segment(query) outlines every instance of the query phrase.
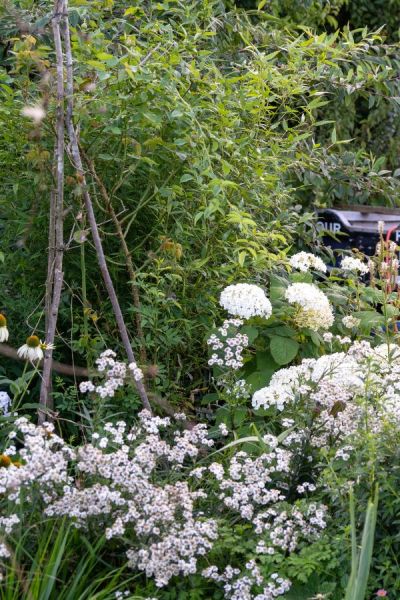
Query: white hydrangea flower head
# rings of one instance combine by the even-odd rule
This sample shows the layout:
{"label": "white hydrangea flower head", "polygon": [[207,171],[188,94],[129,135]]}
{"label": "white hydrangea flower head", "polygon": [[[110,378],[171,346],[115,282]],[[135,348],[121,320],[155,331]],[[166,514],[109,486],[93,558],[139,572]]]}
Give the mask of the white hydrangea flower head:
{"label": "white hydrangea flower head", "polygon": [[219,304],[233,316],[241,317],[247,319],[257,315],[268,319],[272,313],[272,306],[264,291],[258,285],[242,283],[244,284],[236,284],[228,286],[221,292]]}
{"label": "white hydrangea flower head", "polygon": [[369,272],[369,268],[367,264],[363,263],[360,259],[351,257],[344,257],[341,262],[341,269],[346,273],[357,273],[361,275],[365,275]]}
{"label": "white hydrangea flower head", "polygon": [[300,310],[295,317],[296,324],[301,327],[307,327],[313,330],[328,329],[332,326],[334,319],[332,308],[327,297],[316,285],[301,282],[291,284],[287,289],[285,293],[285,297],[290,304],[298,306]]}
{"label": "white hydrangea flower head", "polygon": [[298,270],[302,272],[307,272],[311,269],[325,273],[326,273],[327,269],[325,264],[320,257],[313,254],[302,251],[290,257],[289,263],[292,268]]}

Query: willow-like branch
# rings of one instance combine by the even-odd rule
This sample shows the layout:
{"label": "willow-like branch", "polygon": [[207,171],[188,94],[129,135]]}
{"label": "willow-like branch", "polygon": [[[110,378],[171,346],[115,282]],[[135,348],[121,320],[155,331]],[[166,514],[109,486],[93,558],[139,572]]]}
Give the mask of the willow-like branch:
{"label": "willow-like branch", "polygon": [[97,173],[94,163],[88,156],[80,145],[80,151],[84,161],[85,161],[92,176],[98,187],[115,227],[125,259],[126,266],[130,279],[130,283],[133,303],[135,308],[135,320],[137,336],[140,344],[140,358],[143,363],[147,361],[144,335],[141,321],[140,308],[140,302],[139,291],[136,279],[136,275],[131,254],[128,247],[121,224],[113,207],[111,199],[102,180]]}
{"label": "willow-like branch", "polygon": [[[67,0],[65,0],[65,10],[63,22],[63,33],[67,70],[67,99],[66,122],[67,129],[70,142],[70,148],[73,162],[82,186],[84,202],[96,252],[99,268],[103,278],[107,292],[111,302],[116,321],[124,348],[130,363],[136,362],[135,356],[132,348],[124,318],[121,309],[108,268],[101,240],[90,194],[88,190],[86,179],[81,157],[77,135],[73,121],[74,92],[73,81],[73,61],[68,18],[67,7]],[[143,405],[147,409],[151,412],[151,407],[143,381],[134,381]]]}
{"label": "willow-like branch", "polygon": [[48,269],[46,287],[46,336],[45,340],[49,345],[44,354],[43,370],[40,393],[40,405],[44,408],[39,410],[39,424],[46,420],[46,413],[53,408],[51,394],[52,348],[54,341],[57,323],[63,280],[63,255],[64,251],[63,228],[64,182],[64,60],[61,36],[61,25],[62,15],[65,9],[64,0],[55,0],[52,25],[56,57],[57,81],[56,137],[55,154],[56,190],[51,193],[51,201],[49,225],[49,246]]}

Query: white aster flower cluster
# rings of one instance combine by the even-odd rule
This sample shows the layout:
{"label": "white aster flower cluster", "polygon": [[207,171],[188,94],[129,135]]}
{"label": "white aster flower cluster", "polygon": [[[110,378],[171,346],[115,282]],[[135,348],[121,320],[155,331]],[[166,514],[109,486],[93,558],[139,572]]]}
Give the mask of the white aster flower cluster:
{"label": "white aster flower cluster", "polygon": [[332,326],[334,319],[332,308],[327,297],[316,285],[300,282],[291,284],[285,292],[285,296],[289,303],[298,307],[298,311],[295,317],[296,324],[301,327],[307,327],[313,330],[327,329]]}
{"label": "white aster flower cluster", "polygon": [[[45,504],[44,514],[50,517],[66,516],[78,527],[85,527],[91,524],[102,528],[108,539],[124,536],[137,540],[136,547],[127,550],[129,565],[154,577],[158,586],[166,585],[171,577],[182,574],[187,575],[196,572],[197,558],[210,550],[218,534],[215,520],[204,518],[195,507],[196,501],[205,495],[202,490],[190,491],[187,481],[157,484],[152,481],[159,464],[167,464],[178,473],[186,461],[193,461],[204,449],[213,446],[205,425],[196,425],[190,430],[174,430],[171,443],[164,441],[159,431],[172,425],[170,419],[152,418],[149,412],[142,411],[138,425],[129,431],[124,422],[105,424],[103,435],[93,434],[93,442],[72,451],[55,433],[51,424],[37,427],[24,419],[18,419],[15,424],[17,436],[24,445],[18,452],[19,462],[11,460],[17,451],[14,445],[6,450],[7,466],[0,466],[0,495],[7,495],[8,502],[18,504],[24,488],[28,502],[38,498]],[[7,532],[13,524],[10,518],[0,520],[0,531]],[[68,473],[74,458],[76,479]]]}
{"label": "white aster flower cluster", "polygon": [[[255,560],[249,560],[245,566],[246,569],[244,573],[239,569],[228,565],[221,574],[215,564],[202,571],[203,577],[207,578],[219,583],[223,584],[224,598],[231,600],[273,600],[279,596],[283,595],[290,589],[291,585],[290,581],[280,577],[278,573],[272,573],[267,583],[260,569]],[[261,593],[253,592],[254,587],[263,588]]]}
{"label": "white aster flower cluster", "polygon": [[[304,499],[291,506],[287,501],[293,454],[280,446],[274,436],[267,435],[262,439],[268,449],[255,458],[242,451],[234,454],[225,466],[219,463],[204,464],[207,449],[214,446],[205,425],[196,425],[191,429],[182,429],[181,419],[176,425],[170,418],[152,417],[148,411],[142,411],[137,424],[129,429],[125,422],[106,423],[102,432],[93,433],[91,442],[73,450],[55,433],[52,425],[35,426],[23,418],[17,419],[9,446],[0,459],[0,496],[5,499],[9,512],[0,518],[1,556],[6,559],[9,554],[7,537],[18,523],[21,514],[35,505],[49,518],[66,518],[76,527],[96,531],[124,547],[130,567],[154,578],[158,587],[166,586],[172,577],[194,574],[200,569],[199,560],[211,550],[218,535],[217,521],[212,515],[228,510],[253,526],[254,551],[256,555],[293,552],[301,540],[310,541],[318,537],[324,526],[325,507],[305,503]],[[248,598],[269,600],[285,593],[290,583],[277,574],[266,579],[259,574],[255,560],[226,580],[224,587],[225,599]],[[198,486],[206,476],[213,479],[213,485],[207,485],[207,493]],[[106,355],[103,369],[113,368]],[[195,466],[198,459],[202,461],[202,466]],[[223,579],[214,580],[223,585]]]}
{"label": "white aster flower cluster", "polygon": [[96,392],[101,398],[114,397],[116,391],[124,386],[126,382],[128,374],[128,370],[136,381],[143,379],[143,371],[137,366],[136,362],[132,362],[128,366],[123,362],[115,360],[116,353],[109,348],[101,353],[99,358],[96,361],[97,371],[105,377],[102,385],[96,385],[91,381],[87,381],[81,382],[79,388],[81,393]]}
{"label": "white aster flower cluster", "polygon": [[[1,537],[11,534],[15,526],[19,524],[20,520],[17,514],[12,514],[7,517],[0,517],[0,533]],[[7,559],[11,557],[11,553],[9,548],[6,543],[0,540],[0,559],[3,558]],[[0,577],[2,574],[0,570]]]}
{"label": "white aster flower cluster", "polygon": [[[317,446],[328,445],[330,440],[339,440],[354,435],[367,420],[372,431],[378,432],[389,422],[400,427],[400,348],[396,345],[383,344],[373,349],[367,341],[353,343],[346,352],[338,352],[315,359],[306,359],[299,365],[279,370],[272,377],[269,385],[255,392],[252,401],[254,408],[265,408],[274,407],[283,413],[285,418],[295,416],[298,423],[300,414],[313,415],[312,443]],[[287,437],[286,442],[300,441],[299,433]]]}
{"label": "white aster flower cluster", "polygon": [[[207,470],[214,476],[218,485],[218,501],[223,503],[225,508],[234,513],[239,513],[242,519],[251,523],[254,528],[253,539],[256,555],[270,554],[294,552],[301,541],[311,541],[317,539],[326,525],[326,506],[311,504],[302,504],[288,505],[286,501],[291,472],[292,453],[279,447],[275,436],[267,435],[263,440],[271,449],[255,458],[242,451],[236,453],[225,468],[221,463],[213,463],[206,469],[192,475],[200,478],[204,477]],[[251,561],[242,569],[234,568],[230,565],[220,574],[216,566],[211,566],[202,572],[203,576],[223,584],[224,598],[231,600],[246,598],[253,600],[270,600],[286,593],[290,586],[290,582],[273,573],[267,581],[261,574],[256,561]],[[313,484],[305,482],[303,488],[314,489]]]}
{"label": "white aster flower cluster", "polygon": [[142,370],[140,369],[135,361],[132,361],[128,366],[128,367],[131,372],[133,376],[133,377],[137,382],[142,380],[144,376]]}
{"label": "white aster flower cluster", "polygon": [[250,387],[244,379],[239,379],[232,383],[225,383],[225,393],[235,400],[243,400],[247,399],[251,397]]}
{"label": "white aster flower cluster", "polygon": [[229,319],[224,321],[222,326],[218,330],[218,335],[214,334],[207,340],[207,344],[211,347],[213,353],[208,362],[209,366],[216,365],[220,367],[227,367],[234,370],[240,369],[243,365],[243,358],[242,353],[248,347],[249,341],[247,335],[241,333],[237,330],[244,322],[239,319]]}
{"label": "white aster flower cluster", "polygon": [[342,270],[346,273],[357,273],[361,275],[365,275],[369,272],[369,268],[367,264],[363,263],[360,259],[348,256],[343,258],[340,266]]}
{"label": "white aster flower cluster", "polygon": [[228,286],[221,292],[220,299],[220,305],[227,310],[230,315],[247,319],[255,316],[259,316],[268,319],[272,313],[272,306],[264,291],[258,285],[246,284],[237,284]]}
{"label": "white aster flower cluster", "polygon": [[71,482],[67,471],[68,463],[75,455],[74,451],[69,448],[59,436],[54,433],[54,425],[45,422],[42,427],[37,427],[29,422],[26,418],[22,417],[15,421],[15,431],[8,437],[12,439],[17,438],[24,442],[22,449],[18,450],[15,445],[11,445],[2,454],[9,459],[7,466],[0,467],[1,472],[0,483],[0,495],[7,495],[9,501],[19,504],[21,489],[29,490],[33,484],[40,482],[40,496],[50,500],[58,484],[63,485]]}
{"label": "white aster flower cluster", "polygon": [[289,263],[292,268],[298,270],[302,272],[307,272],[311,269],[325,273],[326,273],[327,269],[325,264],[320,257],[313,254],[302,251],[290,257]]}
{"label": "white aster flower cluster", "polygon": [[360,325],[361,321],[360,319],[351,315],[350,315],[342,317],[342,322],[343,324],[346,328],[351,329],[356,328]]}
{"label": "white aster flower cluster", "polygon": [[148,412],[142,411],[139,425],[129,431],[122,420],[115,425],[106,424],[104,436],[94,436],[94,441],[78,450],[77,470],[82,478],[87,478],[87,485],[64,487],[62,496],[47,507],[45,513],[50,516],[67,516],[79,527],[85,527],[92,523],[103,526],[107,539],[124,537],[137,539],[136,547],[127,549],[128,564],[132,568],[144,571],[148,577],[154,577],[158,587],[162,587],[174,576],[191,574],[196,572],[198,558],[210,550],[217,535],[216,522],[197,514],[194,503],[205,495],[201,490],[191,491],[186,481],[160,485],[153,482],[155,472],[159,464],[167,462],[177,473],[186,461],[195,459],[202,449],[212,445],[205,426],[199,424],[190,430],[174,432],[171,445],[162,439],[159,431],[172,425],[170,419],[152,418]]}

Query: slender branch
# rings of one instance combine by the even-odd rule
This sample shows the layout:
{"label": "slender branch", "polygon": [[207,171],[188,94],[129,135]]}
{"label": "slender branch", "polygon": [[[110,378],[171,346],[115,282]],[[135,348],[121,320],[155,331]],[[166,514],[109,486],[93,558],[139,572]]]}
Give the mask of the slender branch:
{"label": "slender branch", "polygon": [[[67,71],[67,100],[66,123],[70,142],[71,152],[75,167],[82,185],[84,202],[95,247],[99,266],[113,309],[119,331],[129,362],[136,362],[134,353],[129,338],[128,332],[114,287],[107,265],[102,245],[91,199],[86,182],[77,135],[73,122],[73,62],[67,8],[67,0],[65,0],[65,14],[63,22],[63,33],[65,48]],[[146,390],[142,381],[135,381],[137,389],[143,405],[146,409],[151,410]]]}
{"label": "slender branch", "polygon": [[[52,409],[51,386],[52,345],[54,341],[58,316],[63,280],[63,215],[64,193],[64,61],[60,28],[61,14],[64,9],[64,0],[55,0],[54,13],[52,20],[52,25],[56,56],[57,80],[57,111],[55,160],[56,158],[56,180],[57,184],[56,191],[52,193],[51,198],[50,220],[49,225],[49,249],[48,270],[46,288],[46,342],[51,346],[44,352],[43,372],[40,393],[40,405],[47,409]],[[46,419],[46,410],[39,410],[39,424]]]}
{"label": "slender branch", "polygon": [[[91,374],[87,368],[78,366],[74,366],[52,360],[51,365],[51,369],[56,372],[64,375],[76,377],[78,378],[89,377]],[[21,358],[18,354],[16,349],[9,345],[1,342],[0,347],[0,355],[4,356],[11,359],[21,361],[25,361],[25,358]]]}
{"label": "slender branch", "polygon": [[130,279],[132,298],[135,309],[135,319],[137,335],[140,343],[140,358],[142,363],[146,363],[147,359],[146,352],[144,335],[141,320],[140,308],[141,308],[138,286],[136,280],[136,275],[131,255],[123,231],[121,224],[115,212],[110,198],[103,182],[97,173],[93,161],[87,155],[80,145],[80,151],[83,158],[86,163],[93,178],[97,184],[113,222],[125,257],[126,266]]}

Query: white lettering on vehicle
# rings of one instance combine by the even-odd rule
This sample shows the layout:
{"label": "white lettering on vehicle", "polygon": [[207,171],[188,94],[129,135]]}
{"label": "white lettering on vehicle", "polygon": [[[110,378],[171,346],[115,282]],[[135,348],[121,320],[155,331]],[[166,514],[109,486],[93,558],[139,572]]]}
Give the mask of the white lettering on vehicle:
{"label": "white lettering on vehicle", "polygon": [[333,232],[334,233],[338,233],[341,229],[341,224],[337,222],[328,222],[318,221],[317,224],[317,228],[320,230],[324,229],[324,230]]}

